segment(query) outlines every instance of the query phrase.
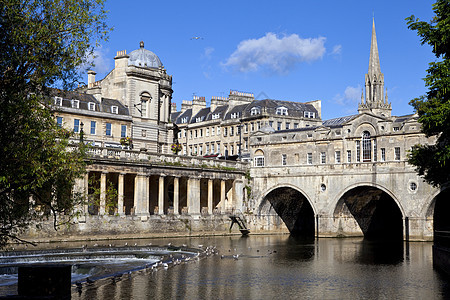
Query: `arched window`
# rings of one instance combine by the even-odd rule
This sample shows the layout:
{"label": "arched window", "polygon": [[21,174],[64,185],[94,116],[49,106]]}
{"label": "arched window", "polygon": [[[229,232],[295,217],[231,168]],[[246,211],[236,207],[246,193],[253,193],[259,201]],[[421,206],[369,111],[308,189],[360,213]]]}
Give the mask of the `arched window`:
{"label": "arched window", "polygon": [[148,107],[150,102],[152,98],[150,94],[147,92],[142,92],[140,96],[141,116],[144,117],[148,117]]}
{"label": "arched window", "polygon": [[255,152],[254,157],[254,166],[257,167],[264,167],[265,163],[264,158],[264,152],[261,150],[259,149]]}
{"label": "arched window", "polygon": [[364,131],[362,135],[362,148],[363,162],[370,162],[371,160],[371,156],[372,146],[370,133],[368,131]]}

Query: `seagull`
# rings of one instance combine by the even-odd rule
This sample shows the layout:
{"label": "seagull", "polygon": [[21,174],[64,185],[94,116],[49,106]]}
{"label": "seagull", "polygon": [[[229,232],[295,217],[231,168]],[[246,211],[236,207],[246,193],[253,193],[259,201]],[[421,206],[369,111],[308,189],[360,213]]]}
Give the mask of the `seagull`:
{"label": "seagull", "polygon": [[192,39],[190,40],[198,40],[203,39],[203,37],[195,36],[190,38]]}

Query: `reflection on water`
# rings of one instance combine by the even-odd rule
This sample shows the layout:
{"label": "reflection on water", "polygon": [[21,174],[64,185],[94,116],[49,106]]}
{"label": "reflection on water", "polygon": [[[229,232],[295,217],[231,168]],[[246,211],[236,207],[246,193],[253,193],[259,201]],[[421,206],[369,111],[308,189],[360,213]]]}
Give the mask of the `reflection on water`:
{"label": "reflection on water", "polygon": [[73,286],[72,299],[284,299],[307,298],[320,299],[441,299],[450,296],[447,280],[432,269],[431,243],[392,243],[368,242],[361,239],[324,239],[305,241],[285,235],[277,236],[268,236],[192,238],[188,239],[152,240],[153,244],[166,244],[170,242],[175,245],[186,244],[191,247],[206,246],[216,246],[219,251],[219,255],[211,255],[199,260],[193,260],[177,265],[155,270],[143,269],[117,279],[107,278],[98,280],[93,283],[84,283],[80,290]]}

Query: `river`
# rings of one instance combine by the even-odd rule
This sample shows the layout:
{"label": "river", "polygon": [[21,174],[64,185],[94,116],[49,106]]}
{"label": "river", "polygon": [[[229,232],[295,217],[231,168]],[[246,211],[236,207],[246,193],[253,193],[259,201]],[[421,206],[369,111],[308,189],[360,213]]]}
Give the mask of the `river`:
{"label": "river", "polygon": [[[81,289],[73,286],[72,299],[317,299],[444,299],[450,297],[450,287],[446,278],[432,268],[432,243],[422,242],[377,243],[365,241],[361,238],[335,239],[320,239],[312,241],[299,240],[287,235],[253,235],[245,237],[175,238],[171,239],[127,241],[127,244],[135,243],[137,247],[151,243],[155,245],[175,245],[187,247],[199,247],[211,249],[216,253],[198,259],[194,254],[190,260],[177,265],[170,264],[168,268],[143,268],[115,279],[111,277],[99,279],[92,283],[83,282]],[[124,241],[116,241],[116,245],[123,245]]]}

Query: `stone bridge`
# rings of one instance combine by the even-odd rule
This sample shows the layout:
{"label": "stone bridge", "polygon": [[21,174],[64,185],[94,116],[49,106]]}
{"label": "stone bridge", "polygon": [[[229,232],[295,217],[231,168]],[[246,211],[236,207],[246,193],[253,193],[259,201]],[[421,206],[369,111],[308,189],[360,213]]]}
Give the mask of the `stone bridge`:
{"label": "stone bridge", "polygon": [[294,234],[323,237],[362,236],[373,238],[388,238],[416,240],[430,240],[433,236],[433,218],[436,199],[448,197],[448,191],[441,191],[432,187],[423,181],[406,161],[396,162],[377,162],[315,165],[317,166],[301,166],[252,168],[253,186],[254,193],[250,203],[253,213],[251,221],[254,230],[287,230]]}

